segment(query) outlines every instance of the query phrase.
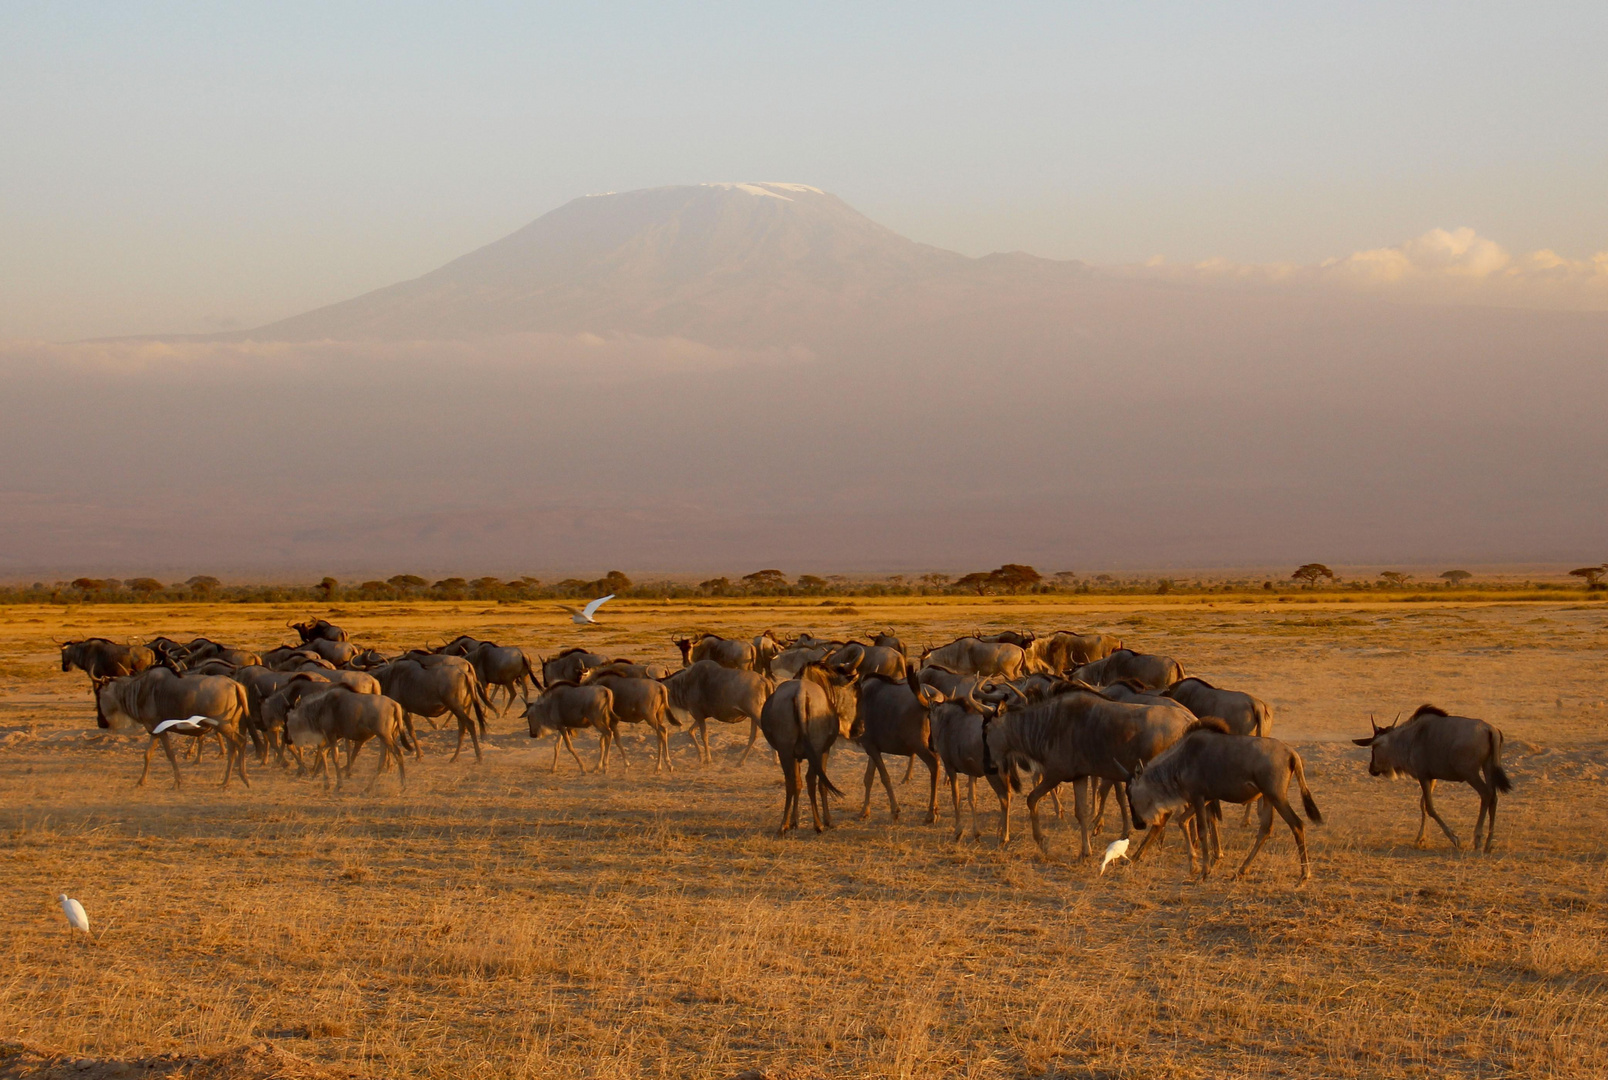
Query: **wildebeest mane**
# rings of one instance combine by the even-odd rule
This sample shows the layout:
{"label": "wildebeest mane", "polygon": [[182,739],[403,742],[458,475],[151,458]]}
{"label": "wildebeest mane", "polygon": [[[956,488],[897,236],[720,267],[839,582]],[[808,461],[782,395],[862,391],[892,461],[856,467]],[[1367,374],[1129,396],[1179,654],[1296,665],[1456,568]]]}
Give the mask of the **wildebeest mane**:
{"label": "wildebeest mane", "polygon": [[1225,720],[1214,716],[1197,717],[1185,729],[1184,734],[1199,730],[1208,730],[1223,734],[1233,734]]}
{"label": "wildebeest mane", "polygon": [[1449,715],[1445,710],[1439,707],[1427,703],[1419,706],[1409,719],[1409,721],[1417,718],[1422,715],[1429,715],[1445,717]]}
{"label": "wildebeest mane", "polygon": [[1197,676],[1188,676],[1177,681],[1180,683],[1191,681],[1199,683],[1203,686],[1210,689],[1218,689],[1204,678]]}
{"label": "wildebeest mane", "polygon": [[585,646],[576,646],[564,650],[554,655],[551,659],[558,659],[578,653],[583,653],[589,651]]}

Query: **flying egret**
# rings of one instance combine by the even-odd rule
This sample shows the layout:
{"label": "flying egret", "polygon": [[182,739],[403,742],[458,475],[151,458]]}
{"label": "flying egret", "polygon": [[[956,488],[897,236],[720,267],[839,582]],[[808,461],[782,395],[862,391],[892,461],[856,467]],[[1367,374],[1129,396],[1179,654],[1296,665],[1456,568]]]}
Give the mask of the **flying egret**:
{"label": "flying egret", "polygon": [[577,625],[597,624],[597,621],[594,616],[599,607],[609,600],[614,598],[614,593],[592,601],[586,605],[584,609],[578,609],[565,605],[558,605],[571,614],[573,622]]}
{"label": "flying egret", "polygon": [[1108,845],[1104,853],[1100,869],[1100,875],[1103,875],[1109,864],[1119,859],[1127,859],[1127,851],[1130,843],[1126,837],[1114,841]]}
{"label": "flying egret", "polygon": [[172,730],[175,734],[191,735],[204,734],[216,727],[220,721],[207,716],[198,715],[183,719],[171,719],[160,722],[150,731],[153,737]]}
{"label": "flying egret", "polygon": [[69,934],[73,929],[89,934],[89,921],[85,910],[79,901],[69,897],[64,893],[58,895],[58,900],[69,926]]}

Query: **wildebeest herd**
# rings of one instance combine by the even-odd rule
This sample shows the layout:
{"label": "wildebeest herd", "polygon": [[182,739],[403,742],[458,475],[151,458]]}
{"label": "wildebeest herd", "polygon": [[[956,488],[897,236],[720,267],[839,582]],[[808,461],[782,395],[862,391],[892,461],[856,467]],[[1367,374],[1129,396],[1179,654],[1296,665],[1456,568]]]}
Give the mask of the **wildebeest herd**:
{"label": "wildebeest herd", "polygon": [[[606,770],[623,722],[645,724],[657,738],[655,770],[672,767],[670,729],[685,728],[703,762],[711,762],[707,722],[750,724],[744,761],[762,733],[780,763],[785,791],[780,833],[797,828],[804,794],[817,832],[831,825],[830,795],[842,796],[825,769],[835,743],[853,740],[867,755],[861,818],[868,817],[879,778],[895,820],[901,812],[885,757],[908,757],[906,781],[918,760],[928,769],[927,823],[937,821],[940,773],[948,778],[957,841],[964,833],[959,784],[965,778],[973,837],[978,837],[975,780],[984,779],[999,800],[1001,844],[1009,842],[1012,795],[1024,790],[1034,839],[1045,849],[1037,808],[1070,782],[1082,856],[1088,857],[1112,791],[1123,837],[1147,829],[1136,860],[1175,822],[1187,840],[1192,871],[1208,876],[1219,856],[1220,804],[1240,804],[1259,813],[1259,832],[1238,873],[1246,871],[1280,816],[1294,835],[1302,881],[1311,874],[1304,827],[1288,796],[1293,779],[1307,819],[1322,822],[1298,752],[1272,736],[1273,709],[1250,693],[1216,687],[1170,657],[1134,651],[1112,636],[1074,632],[977,634],[911,654],[891,629],[860,642],[778,636],[768,630],[749,641],[706,635],[679,639],[680,668],[604,656],[576,646],[546,658],[473,637],[390,656],[352,644],[344,630],[320,618],[290,625],[301,640],[258,654],[202,638],[184,644],[162,636],[140,646],[93,638],[62,645],[62,668],[89,674],[99,727],[141,726],[149,733],[142,784],[160,744],[181,784],[173,734],[192,735],[198,755],[209,736],[225,751],[224,786],[236,775],[245,785],[248,740],[258,761],[345,780],[364,743],[377,740],[381,753],[369,788],[394,760],[405,785],[405,752],[423,757],[413,719],[451,716],[457,723],[456,762],[467,734],[478,762],[494,693],[503,691],[503,710],[521,698],[530,736],[555,735],[553,771],[562,745],[586,772],[571,736],[589,727],[599,736],[598,770]],[[1412,777],[1421,783],[1419,846],[1432,817],[1457,847],[1461,841],[1434,808],[1436,781],[1466,782],[1481,796],[1473,846],[1489,851],[1494,840],[1497,794],[1511,789],[1501,763],[1502,733],[1490,724],[1424,704],[1407,720],[1353,741],[1371,748],[1370,775]]]}

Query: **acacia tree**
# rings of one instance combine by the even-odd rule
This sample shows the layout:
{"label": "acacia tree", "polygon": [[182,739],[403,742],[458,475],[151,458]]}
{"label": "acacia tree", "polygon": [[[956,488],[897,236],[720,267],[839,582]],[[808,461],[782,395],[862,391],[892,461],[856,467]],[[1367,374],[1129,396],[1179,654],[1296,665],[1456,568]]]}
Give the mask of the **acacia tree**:
{"label": "acacia tree", "polygon": [[1410,578],[1408,574],[1396,571],[1385,571],[1379,575],[1387,584],[1393,587],[1399,587],[1406,584]]}
{"label": "acacia tree", "polygon": [[1308,588],[1314,587],[1320,579],[1334,580],[1335,576],[1332,570],[1324,564],[1318,563],[1303,564],[1291,574],[1292,579],[1304,582]]}
{"label": "acacia tree", "polygon": [[1608,572],[1608,562],[1602,565],[1578,568],[1570,571],[1568,575],[1584,578],[1588,588],[1596,586]]}
{"label": "acacia tree", "polygon": [[998,584],[1014,595],[1025,588],[1031,588],[1041,581],[1042,577],[1036,569],[1028,565],[1006,563],[990,573],[996,584]]}
{"label": "acacia tree", "polygon": [[751,589],[782,589],[787,587],[788,582],[784,573],[777,569],[765,569],[742,576],[742,581]]}
{"label": "acacia tree", "polygon": [[956,588],[975,590],[978,596],[984,595],[990,585],[996,584],[996,580],[992,572],[975,572],[964,575],[953,583]]}
{"label": "acacia tree", "polygon": [[1446,571],[1439,575],[1446,582],[1449,587],[1457,587],[1472,577],[1472,573],[1465,570],[1456,569]]}

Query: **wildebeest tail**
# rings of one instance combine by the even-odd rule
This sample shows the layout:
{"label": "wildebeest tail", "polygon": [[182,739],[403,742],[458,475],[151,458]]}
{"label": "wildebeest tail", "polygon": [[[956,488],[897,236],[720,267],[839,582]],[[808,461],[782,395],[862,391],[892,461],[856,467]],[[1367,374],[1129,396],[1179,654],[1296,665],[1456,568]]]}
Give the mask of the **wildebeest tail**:
{"label": "wildebeest tail", "polygon": [[1501,731],[1493,727],[1493,743],[1487,765],[1489,781],[1499,792],[1506,793],[1511,791],[1512,785],[1501,763],[1501,757],[1503,738]]}
{"label": "wildebeest tail", "polygon": [[491,707],[484,689],[481,685],[478,677],[470,672],[469,681],[472,692],[471,696],[481,736],[487,735],[488,729],[485,717],[486,711]]}
{"label": "wildebeest tail", "polygon": [[1309,820],[1315,823],[1323,824],[1323,819],[1320,811],[1314,800],[1305,780],[1303,763],[1298,753],[1290,751],[1292,773],[1297,782],[1301,796],[1304,810]]}

